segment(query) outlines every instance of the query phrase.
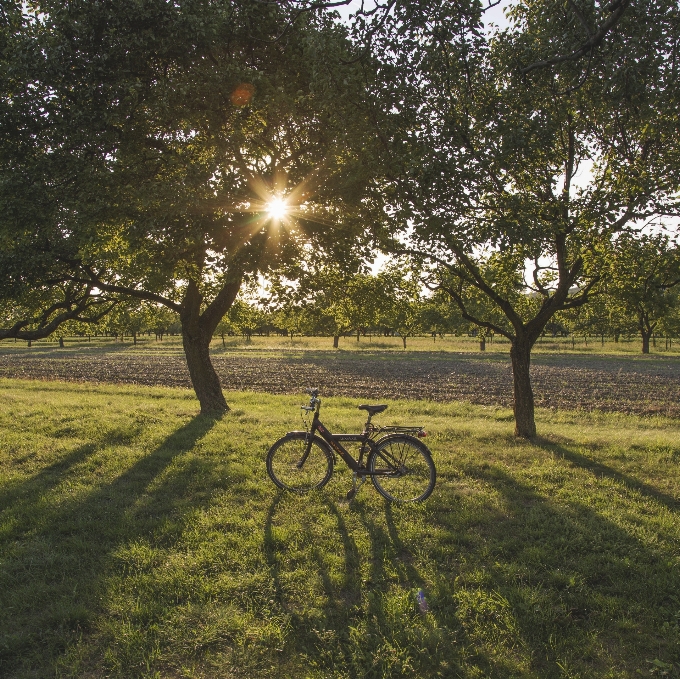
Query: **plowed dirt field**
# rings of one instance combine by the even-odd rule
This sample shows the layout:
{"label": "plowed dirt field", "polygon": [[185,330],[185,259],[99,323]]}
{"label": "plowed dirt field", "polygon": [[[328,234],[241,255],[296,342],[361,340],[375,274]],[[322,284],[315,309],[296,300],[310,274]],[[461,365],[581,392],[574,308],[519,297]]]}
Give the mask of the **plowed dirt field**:
{"label": "plowed dirt field", "polygon": [[[463,400],[478,404],[512,406],[512,374],[508,356],[501,354],[437,353],[417,352],[398,355],[378,352],[358,353],[322,351],[279,352],[258,351],[251,354],[240,352],[216,354],[212,358],[225,390],[251,390],[272,393],[300,393],[306,386],[318,386],[326,396],[341,395],[369,399],[428,399],[438,401]],[[634,358],[614,356],[546,355],[535,356],[532,365],[532,375],[537,406],[552,408],[614,411],[680,417],[680,359],[676,357],[651,356]],[[191,387],[188,371],[182,354],[159,355],[118,352],[61,352],[57,350],[34,352],[29,351],[0,351],[0,377],[139,384],[144,385]]]}

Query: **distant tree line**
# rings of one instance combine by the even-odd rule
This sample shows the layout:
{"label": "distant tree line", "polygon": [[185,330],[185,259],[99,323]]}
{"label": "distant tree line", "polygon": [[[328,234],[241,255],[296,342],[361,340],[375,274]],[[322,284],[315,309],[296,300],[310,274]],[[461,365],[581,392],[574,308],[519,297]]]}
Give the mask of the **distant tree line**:
{"label": "distant tree line", "polygon": [[[344,274],[337,268],[297,268],[295,280],[281,276],[270,281],[266,289],[237,299],[217,325],[214,333],[225,345],[225,337],[242,336],[249,340],[254,336],[320,336],[332,338],[333,347],[338,348],[340,338],[353,337],[357,341],[368,335],[399,337],[405,350],[409,338],[419,336],[468,335],[478,338],[480,350],[485,350],[487,340],[495,338],[492,331],[466,319],[444,289],[427,290],[428,274],[403,258],[392,263],[379,273],[359,272]],[[622,238],[608,262],[611,270],[587,304],[557,313],[543,330],[542,337],[558,337],[600,341],[638,337],[642,353],[647,353],[659,337],[667,350],[680,336],[680,264],[676,247],[663,235]],[[137,303],[118,306],[97,323],[65,322],[53,337],[104,335],[122,339],[126,336],[135,343],[141,334],[152,335],[159,341],[166,335],[181,335],[182,330],[179,316],[161,305]],[[471,296],[465,300],[468,308],[481,315],[486,298]],[[536,294],[526,293],[524,303],[530,308],[541,301]]]}

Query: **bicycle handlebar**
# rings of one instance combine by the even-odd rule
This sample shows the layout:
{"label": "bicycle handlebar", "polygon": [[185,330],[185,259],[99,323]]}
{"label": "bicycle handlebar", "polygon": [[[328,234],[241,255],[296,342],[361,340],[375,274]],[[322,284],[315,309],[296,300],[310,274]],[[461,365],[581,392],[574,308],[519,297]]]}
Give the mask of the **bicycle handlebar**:
{"label": "bicycle handlebar", "polygon": [[315,410],[320,407],[321,401],[318,397],[319,389],[307,389],[306,393],[311,396],[309,406],[301,406],[302,409],[310,412]]}

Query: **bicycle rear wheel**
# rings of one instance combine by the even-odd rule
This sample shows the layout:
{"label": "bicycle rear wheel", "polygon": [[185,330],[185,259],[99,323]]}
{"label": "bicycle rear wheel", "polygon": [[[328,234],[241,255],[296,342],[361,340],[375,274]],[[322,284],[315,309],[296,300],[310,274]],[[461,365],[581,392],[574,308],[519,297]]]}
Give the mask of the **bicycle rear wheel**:
{"label": "bicycle rear wheel", "polygon": [[305,453],[309,437],[305,432],[293,432],[285,436],[273,444],[267,455],[267,473],[276,486],[282,489],[300,493],[321,488],[328,483],[332,475],[334,459],[332,453],[326,443],[317,437],[312,438],[309,454],[305,457]]}
{"label": "bicycle rear wheel", "polygon": [[429,449],[416,438],[406,435],[389,436],[378,443],[376,449],[369,455],[368,466],[369,471],[378,473],[371,476],[373,484],[378,492],[390,501],[403,503],[424,501],[432,492],[436,481],[436,470]]}

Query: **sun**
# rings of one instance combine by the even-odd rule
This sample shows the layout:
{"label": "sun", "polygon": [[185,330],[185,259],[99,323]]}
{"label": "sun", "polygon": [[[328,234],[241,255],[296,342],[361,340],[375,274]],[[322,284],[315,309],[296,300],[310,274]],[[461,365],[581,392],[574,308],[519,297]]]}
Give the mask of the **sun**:
{"label": "sun", "polygon": [[270,200],[266,206],[267,213],[270,219],[275,220],[281,220],[287,215],[288,209],[286,202],[282,199],[277,197]]}

